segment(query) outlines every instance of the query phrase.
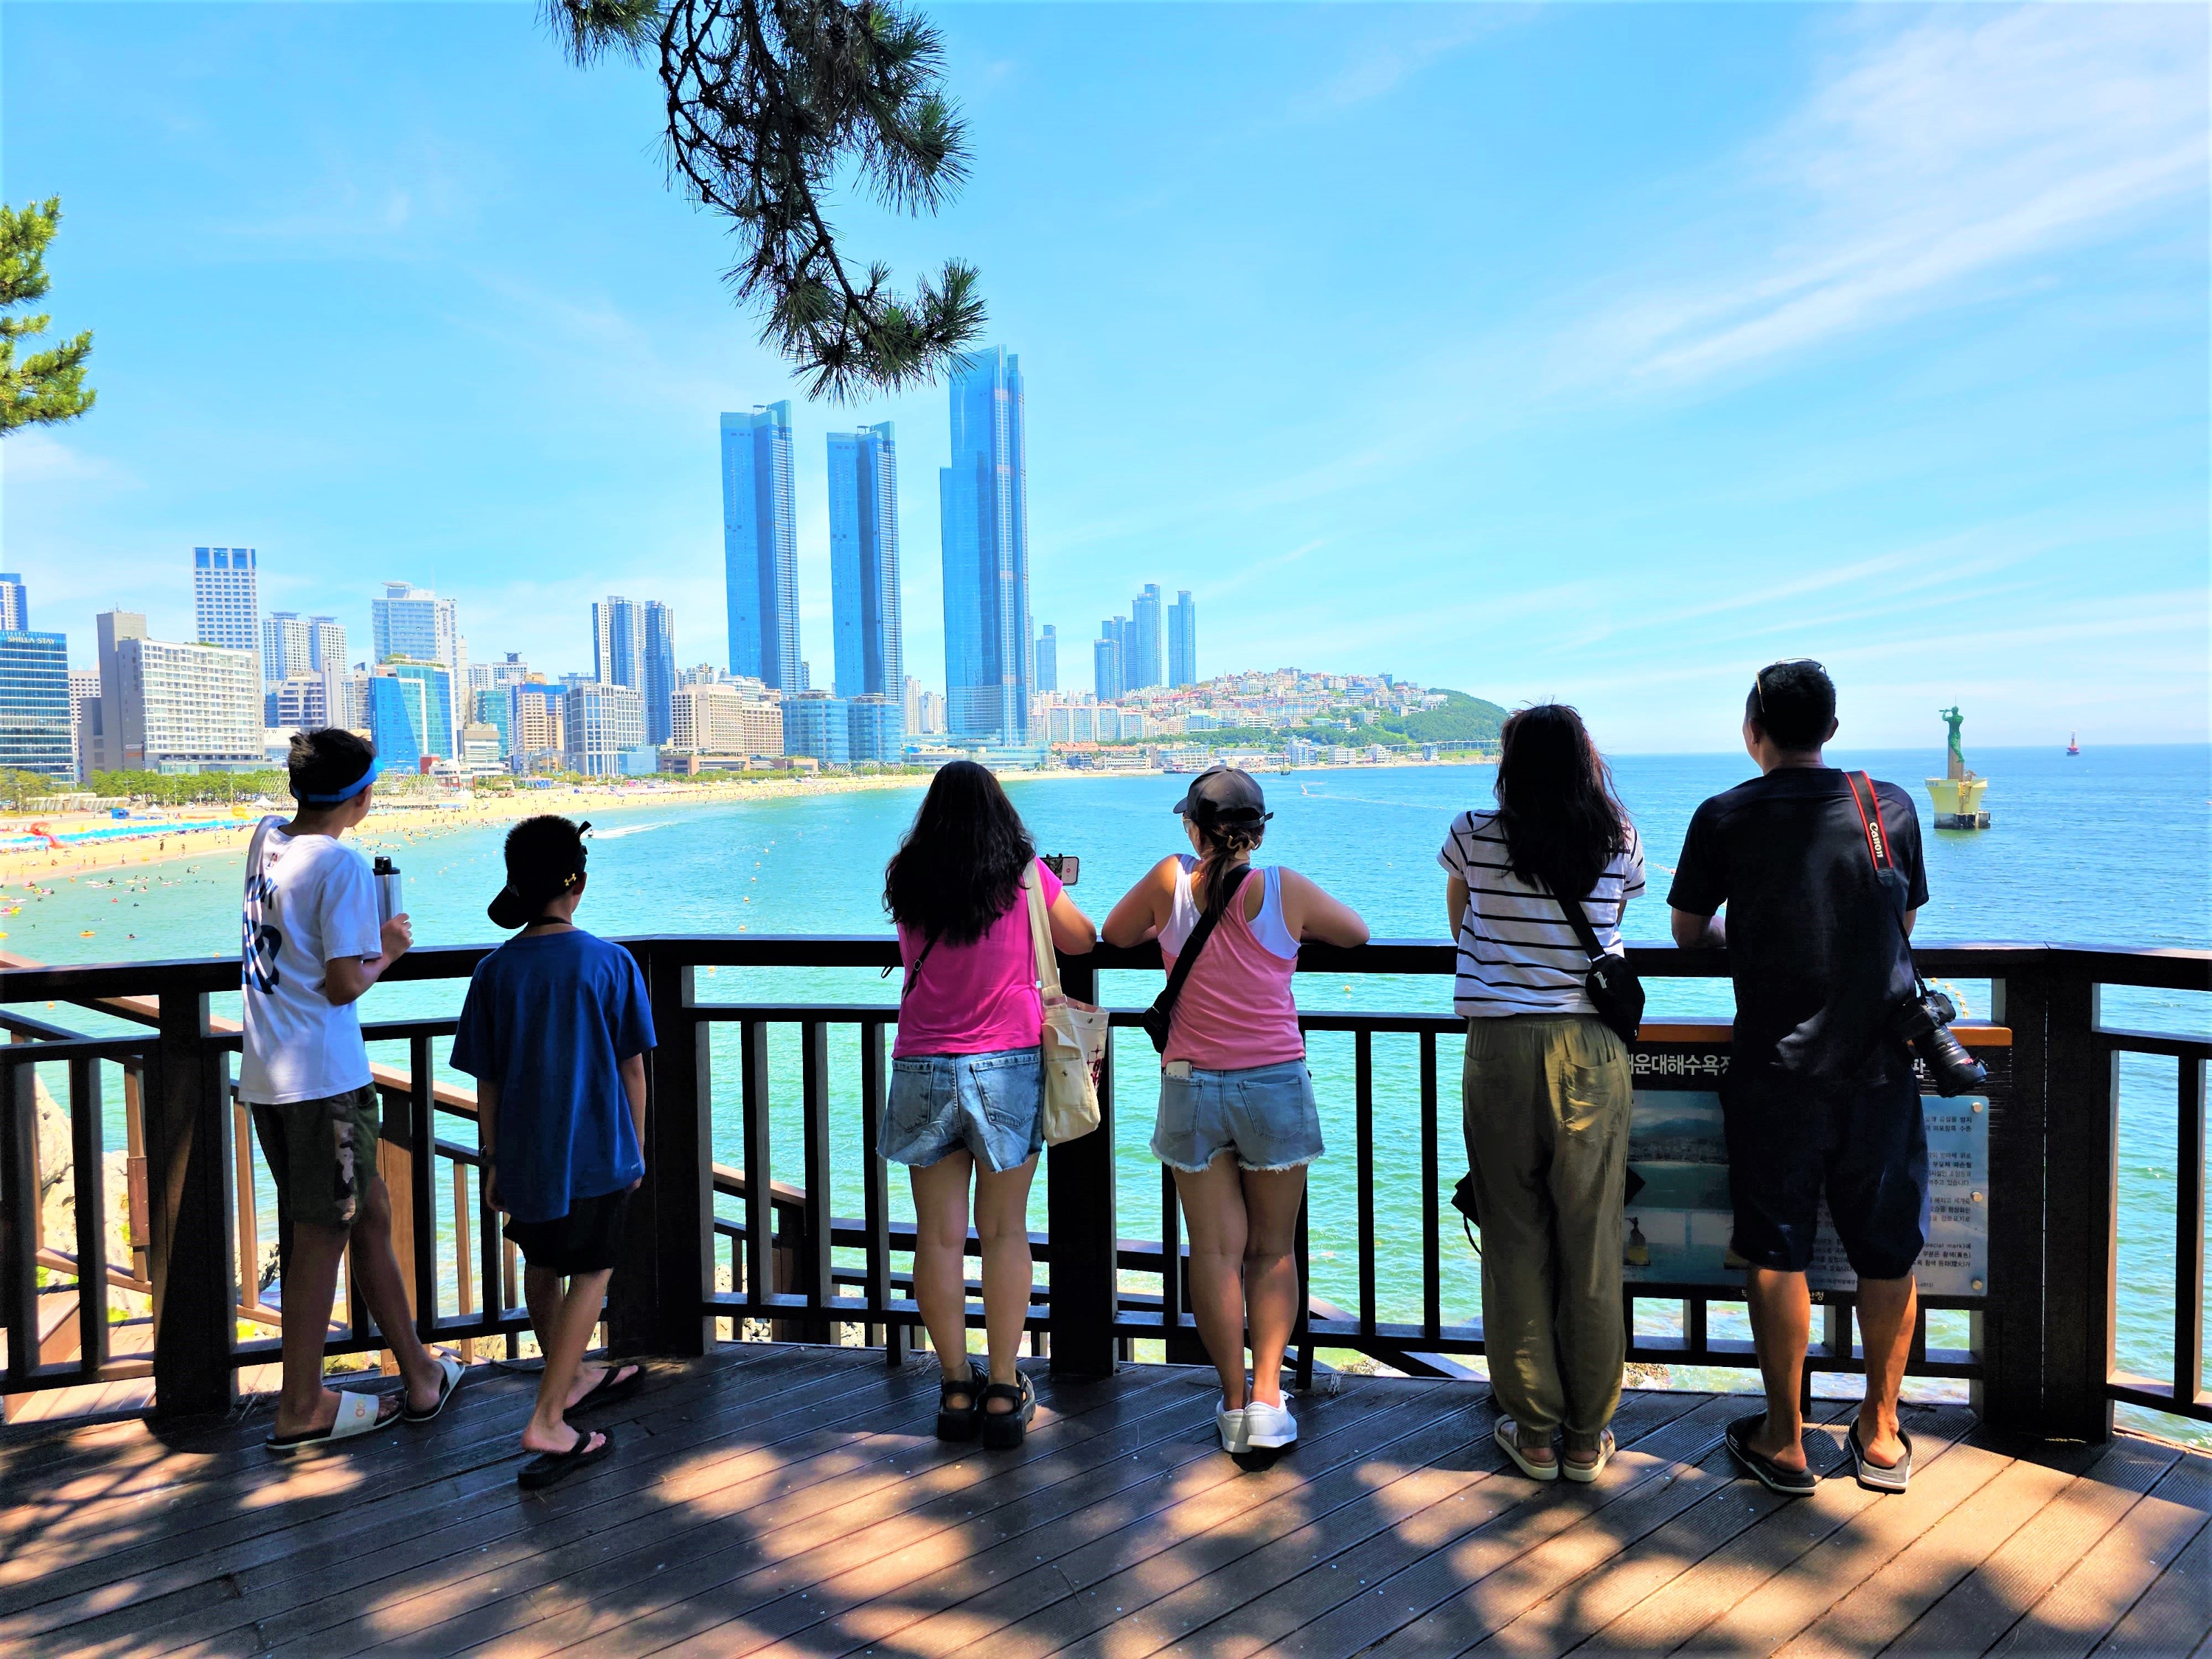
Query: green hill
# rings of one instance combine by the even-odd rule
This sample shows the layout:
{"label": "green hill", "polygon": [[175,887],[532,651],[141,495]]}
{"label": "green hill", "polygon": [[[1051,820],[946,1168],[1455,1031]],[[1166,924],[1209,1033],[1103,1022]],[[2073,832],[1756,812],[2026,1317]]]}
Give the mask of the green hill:
{"label": "green hill", "polygon": [[1444,690],[1446,701],[1442,706],[1403,717],[1386,716],[1362,732],[1393,732],[1414,744],[1493,746],[1508,711],[1495,704],[1455,690]]}

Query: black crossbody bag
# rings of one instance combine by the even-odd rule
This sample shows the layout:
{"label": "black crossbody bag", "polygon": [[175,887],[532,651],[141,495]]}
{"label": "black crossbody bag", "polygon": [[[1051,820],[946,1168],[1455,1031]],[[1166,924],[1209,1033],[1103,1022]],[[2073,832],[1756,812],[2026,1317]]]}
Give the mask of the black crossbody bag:
{"label": "black crossbody bag", "polygon": [[1245,877],[1250,873],[1249,863],[1241,863],[1232,867],[1229,892],[1218,905],[1204,912],[1187,940],[1161,993],[1142,1015],[1142,1024],[1157,1052],[1164,1054],[1169,1037],[1173,1010],[1202,948],[1231,903],[1235,902]]}
{"label": "black crossbody bag", "polygon": [[1624,957],[1608,954],[1601,947],[1583,902],[1555,898],[1591,963],[1583,987],[1600,1019],[1626,1043],[1634,1042],[1646,1003],[1646,994],[1636,973]]}

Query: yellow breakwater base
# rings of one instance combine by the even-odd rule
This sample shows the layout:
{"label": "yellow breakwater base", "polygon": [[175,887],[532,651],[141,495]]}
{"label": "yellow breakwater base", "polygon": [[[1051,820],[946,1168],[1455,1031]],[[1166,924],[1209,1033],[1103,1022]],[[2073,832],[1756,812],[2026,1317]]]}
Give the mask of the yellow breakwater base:
{"label": "yellow breakwater base", "polygon": [[1991,818],[1981,805],[1989,781],[1971,775],[1963,778],[1927,778],[1924,782],[1933,805],[1935,827],[1942,829],[1987,829]]}

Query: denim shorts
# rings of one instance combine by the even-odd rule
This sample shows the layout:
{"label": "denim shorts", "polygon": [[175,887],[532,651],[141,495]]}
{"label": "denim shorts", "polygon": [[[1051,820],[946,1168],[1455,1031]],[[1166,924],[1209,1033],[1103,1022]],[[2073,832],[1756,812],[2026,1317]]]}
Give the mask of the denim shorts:
{"label": "denim shorts", "polygon": [[1161,1162],[1189,1174],[1203,1171],[1224,1151],[1234,1151],[1242,1170],[1261,1171],[1300,1168],[1322,1156],[1324,1149],[1316,1097],[1308,1066],[1303,1059],[1238,1070],[1192,1069],[1186,1077],[1163,1071],[1159,1108],[1151,1151]]}
{"label": "denim shorts", "polygon": [[880,1149],[886,1160],[918,1167],[931,1166],[957,1149],[969,1151],[980,1166],[999,1173],[1019,1167],[1042,1147],[1041,1050],[1034,1048],[973,1054],[912,1056],[896,1059]]}

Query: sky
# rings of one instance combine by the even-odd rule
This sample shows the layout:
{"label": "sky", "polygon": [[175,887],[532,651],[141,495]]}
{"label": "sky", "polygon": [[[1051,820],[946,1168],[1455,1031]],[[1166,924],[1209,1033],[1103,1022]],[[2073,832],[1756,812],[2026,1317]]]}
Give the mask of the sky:
{"label": "sky", "polygon": [[[2204,740],[2212,694],[2212,270],[2206,9],[2191,5],[1164,5],[930,4],[973,155],[969,183],[935,218],[890,216],[848,189],[835,211],[849,247],[911,279],[957,256],[980,268],[991,342],[1018,352],[1027,380],[1033,620],[1060,630],[1063,684],[1088,689],[1091,640],[1146,581],[1196,596],[1202,674],[1279,666],[1396,675],[1512,703],[1571,700],[1619,752],[1730,748],[1751,672],[1777,657],[1817,656],[1838,678],[1848,741],[1933,745],[1954,702],[1973,744]],[[48,308],[58,330],[94,329],[93,414],[0,442],[0,534],[33,610],[89,666],[98,610],[143,609],[157,637],[191,637],[190,549],[258,547],[264,609],[336,613],[367,654],[369,600],[388,578],[456,597],[473,657],[520,651],[550,676],[589,665],[588,603],[611,592],[672,605],[682,661],[726,662],[716,415],[788,397],[795,406],[802,653],[830,681],[825,434],[888,418],[897,422],[907,669],[942,686],[937,470],[948,459],[945,392],[813,404],[727,292],[728,234],[665,185],[651,69],[568,64],[532,4],[7,4],[0,9],[0,185],[9,200],[64,198]]]}

